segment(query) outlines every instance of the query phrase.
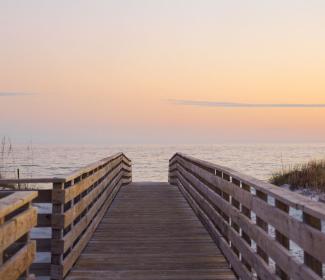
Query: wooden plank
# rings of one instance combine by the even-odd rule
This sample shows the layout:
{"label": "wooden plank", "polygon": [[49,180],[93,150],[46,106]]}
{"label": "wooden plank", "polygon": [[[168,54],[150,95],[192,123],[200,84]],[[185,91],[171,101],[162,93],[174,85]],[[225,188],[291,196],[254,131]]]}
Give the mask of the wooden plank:
{"label": "wooden plank", "polygon": [[74,198],[86,190],[91,186],[97,181],[103,177],[116,168],[118,168],[123,158],[119,157],[110,162],[105,168],[103,168],[77,183],[68,188],[64,189],[54,189],[53,192],[53,201],[54,201],[58,203],[66,203]]}
{"label": "wooden plank", "polygon": [[64,182],[64,178],[57,178],[53,177],[55,178],[29,178],[11,179],[0,179],[0,185],[7,185],[24,184],[38,184],[49,183],[60,182]]}
{"label": "wooden plank", "polygon": [[178,279],[236,279],[227,262],[203,226],[198,220],[178,189],[166,183],[134,183],[122,187],[112,205],[106,213],[87,246],[68,275],[66,279],[83,279],[121,279],[125,280]]}
{"label": "wooden plank", "polygon": [[92,170],[97,168],[98,166],[103,165],[108,162],[118,157],[122,157],[124,162],[130,167],[131,165],[131,160],[122,153],[118,153],[118,154],[108,157],[93,163],[82,168],[69,174],[64,177],[60,177],[40,178],[31,178],[9,179],[0,179],[0,187],[1,185],[22,184],[34,184],[55,183],[64,183],[73,180],[73,179],[78,177],[85,173],[89,172]]}
{"label": "wooden plank", "polygon": [[[35,191],[39,194],[38,195],[34,200],[33,198],[33,203],[51,203],[51,197],[52,189],[28,189],[28,191]],[[15,192],[26,192],[27,190],[18,189],[15,189],[11,190],[0,190],[0,199],[14,193]]]}
{"label": "wooden plank", "polygon": [[27,204],[37,197],[37,192],[33,191],[28,191],[26,192],[15,192],[5,197],[1,198],[0,203],[0,219],[4,217],[13,212],[19,208]]}
{"label": "wooden plank", "polygon": [[[317,247],[321,244],[325,242],[325,235],[321,232],[309,226],[290,216],[286,213],[254,196],[250,193],[216,176],[214,176],[214,184],[218,186],[223,192],[227,192],[246,207],[253,211],[262,219],[267,223],[273,226],[304,249],[306,251],[313,255],[322,262],[325,262],[325,250],[318,250]],[[192,170],[191,174],[180,165],[183,170],[188,173],[195,185],[203,185],[202,180],[194,176]],[[206,189],[205,191],[211,195],[213,195],[213,191],[210,186],[204,185]],[[202,176],[206,174],[204,170],[200,169],[200,175]],[[209,178],[209,183],[213,183],[212,182]],[[208,179],[205,175],[204,179]]]}
{"label": "wooden plank", "polygon": [[113,180],[108,186],[106,191],[102,194],[98,201],[89,209],[87,213],[70,232],[66,235],[64,237],[62,240],[53,240],[52,243],[52,251],[56,253],[62,253],[66,252],[66,250],[72,246],[74,242],[80,235],[83,231],[85,229],[86,229],[102,206],[105,201],[107,201],[107,197],[109,196],[111,192],[113,192],[117,184],[121,179],[122,178],[122,174],[121,174]]}
{"label": "wooden plank", "polygon": [[259,190],[277,199],[293,208],[301,210],[309,214],[322,220],[325,220],[325,205],[319,202],[313,201],[296,193],[287,190],[249,176],[236,171],[229,168],[205,161],[194,158],[193,157],[178,153],[176,157],[173,159],[172,163],[180,159],[184,159],[188,162],[199,167],[204,168],[217,170],[226,173],[245,184],[255,188],[257,190]]}
{"label": "wooden plank", "polygon": [[117,169],[116,169],[111,173],[94,189],[81,200],[77,203],[71,208],[63,214],[53,214],[52,217],[52,227],[55,228],[65,228],[72,223],[75,218],[79,216],[94,199],[106,188],[108,183],[119,173],[122,167],[121,166]]}
{"label": "wooden plank", "polygon": [[[254,268],[258,275],[262,279],[275,279],[277,278],[272,272],[253,251],[243,239],[239,236],[238,232],[229,225],[214,209],[207,204],[205,198],[198,193],[193,186],[186,182],[184,176],[183,178],[181,173],[180,181],[188,195],[190,195],[195,202],[196,206],[201,213],[201,215],[206,215],[209,220],[213,219],[218,218],[219,224],[223,230],[223,236],[230,240],[233,245],[238,249],[245,258],[246,261]],[[230,251],[230,246],[228,243],[228,248]]]}
{"label": "wooden plank", "polygon": [[[321,277],[323,276],[322,266],[322,262],[318,260],[312,252],[304,252],[304,263]],[[304,212],[303,215],[303,222],[321,232],[322,227],[321,224],[321,220],[308,214]],[[319,248],[322,252],[325,248]],[[321,246],[320,242],[317,246]]]}
{"label": "wooden plank", "polygon": [[[270,254],[270,255],[281,267],[284,271],[288,272],[293,279],[320,279],[318,276],[305,266],[303,266],[295,261],[292,257],[289,252],[276,242],[266,233],[262,230],[260,230],[256,227],[254,223],[247,218],[244,213],[241,213],[236,209],[226,202],[220,197],[212,192],[209,188],[199,181],[195,181],[194,177],[188,174],[187,174],[195,183],[195,187],[200,187],[202,193],[204,193],[210,202],[217,205],[227,213],[235,223],[239,225],[246,234],[253,239],[254,239],[257,244]],[[186,173],[185,169],[179,166],[180,171]],[[224,230],[224,234],[228,234],[226,229],[223,227],[220,228]],[[223,221],[219,222],[219,224]]]}
{"label": "wooden plank", "polygon": [[213,223],[205,213],[201,210],[199,206],[183,185],[178,177],[178,186],[189,203],[194,211],[200,219],[204,225],[208,228],[208,230],[212,237],[215,242],[221,250],[232,266],[235,272],[240,278],[244,280],[249,280],[253,278],[249,271],[243,266],[241,264],[238,258],[230,248],[227,240],[224,239]]}
{"label": "wooden plank", "polygon": [[[275,235],[276,235],[276,239],[282,246],[288,250],[290,250],[290,241],[288,237],[280,232],[281,231],[276,230]],[[283,270],[280,265],[276,264],[276,272],[279,277],[283,280],[288,280],[290,279],[287,273],[287,271]],[[285,204],[278,200],[275,200],[275,206],[279,209],[289,214],[289,206]]]}
{"label": "wooden plank", "polygon": [[[259,227],[267,233],[268,231],[268,224],[264,219],[259,216],[259,213],[256,213],[256,223],[258,227]],[[259,246],[257,246],[257,254],[267,263],[269,263],[269,258],[266,252]],[[267,203],[267,194],[261,191],[257,190],[256,191],[256,197]]]}
{"label": "wooden plank", "polygon": [[78,170],[71,173],[66,176],[65,177],[65,182],[67,182],[79,177],[84,174],[92,171],[96,169],[101,166],[102,166],[115,159],[124,156],[122,153],[118,153],[114,155],[113,155],[95,162],[88,165],[79,169]]}
{"label": "wooden plank", "polygon": [[12,257],[0,267],[0,279],[3,280],[7,280],[18,279],[21,274],[26,271],[33,261],[35,257],[36,251],[36,246],[35,241],[30,241],[28,244],[21,249]]}
{"label": "wooden plank", "polygon": [[[51,269],[51,274],[52,278],[57,279],[61,279],[62,275],[64,277],[69,271],[73,265],[80,255],[83,249],[84,249],[92,235],[94,231],[98,225],[106,211],[109,206],[114,198],[118,190],[118,185],[117,187],[111,194],[109,198],[102,209],[97,216],[93,219],[91,224],[90,225],[87,229],[82,238],[73,249],[69,254],[66,259],[64,259],[62,267],[52,266]],[[120,186],[122,181],[120,181],[119,184]]]}
{"label": "wooden plank", "polygon": [[[52,268],[53,267],[61,267],[63,262],[63,254],[58,254],[53,250],[53,246],[52,245],[51,252],[51,276],[54,272]],[[54,214],[58,216],[63,215],[64,211],[64,204],[60,203],[53,203],[52,206],[52,216],[51,223],[54,223],[53,218]],[[52,240],[62,240],[63,236],[64,236],[64,232],[62,228],[56,228],[52,226]],[[57,183],[53,184],[53,189],[63,189],[64,187],[64,183]]]}
{"label": "wooden plank", "polygon": [[[248,235],[244,229],[242,229],[242,237],[247,243],[250,247],[252,244],[251,239],[249,235]],[[243,215],[245,215],[250,221],[251,217],[251,212],[249,208],[244,206],[245,205],[241,205],[242,207],[242,211]],[[243,184],[241,184],[242,189],[250,193],[251,190],[250,186]],[[243,257],[242,256],[242,261],[245,266],[246,266],[249,271],[251,271],[251,267]]]}
{"label": "wooden plank", "polygon": [[37,224],[37,212],[36,208],[32,207],[14,217],[0,226],[0,251],[3,251],[29,231]]}

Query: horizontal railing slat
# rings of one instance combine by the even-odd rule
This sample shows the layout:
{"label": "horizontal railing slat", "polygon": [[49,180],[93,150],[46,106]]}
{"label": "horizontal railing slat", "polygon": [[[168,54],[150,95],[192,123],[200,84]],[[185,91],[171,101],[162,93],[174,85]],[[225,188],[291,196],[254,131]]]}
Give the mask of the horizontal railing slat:
{"label": "horizontal railing slat", "polygon": [[37,192],[28,192],[9,192],[1,193],[0,204],[0,262],[0,279],[17,279],[20,277],[29,277],[29,268],[35,257],[36,251],[36,246],[35,241],[30,241],[30,232],[37,223],[37,209],[31,206],[32,200],[37,197]]}
{"label": "horizontal railing slat", "polygon": [[37,197],[37,192],[31,192],[33,191],[29,192],[15,192],[6,196],[2,198],[1,197],[0,210],[0,219],[1,219],[6,216],[23,206],[29,203],[35,198]]}
{"label": "horizontal railing slat", "polygon": [[[322,266],[325,262],[325,233],[321,231],[320,222],[323,218],[325,206],[318,202],[313,202],[296,194],[291,197],[291,192],[239,173],[228,168],[223,167],[180,154],[175,154],[170,161],[169,170],[169,183],[177,185],[183,191],[185,196],[193,207],[199,208],[196,212],[200,218],[214,236],[215,241],[224,253],[238,275],[242,278],[246,278],[248,272],[253,277],[255,272],[260,279],[300,279],[322,279]],[[305,262],[303,263],[292,256],[290,250],[289,239],[296,243],[305,253]],[[290,215],[289,207],[302,211],[306,219],[302,220]],[[275,231],[272,238],[269,228],[271,225]],[[275,263],[275,270],[270,265],[270,257]],[[254,214],[256,222],[252,220]],[[217,226],[214,230],[212,225]]]}
{"label": "horizontal railing slat", "polygon": [[52,215],[52,228],[64,228],[71,224],[75,218],[79,216],[88,206],[95,197],[99,195],[101,191],[105,188],[107,184],[122,168],[122,166],[120,166],[120,167],[116,169],[106,177],[104,181],[103,181],[94,189],[90,192],[71,208],[68,210],[63,214],[56,214]]}
{"label": "horizontal railing slat", "polygon": [[53,240],[52,246],[55,253],[62,253],[66,252],[67,249],[72,246],[74,242],[80,235],[83,231],[92,221],[92,220],[96,215],[98,211],[107,200],[107,196],[112,192],[113,192],[117,182],[119,182],[122,177],[122,174],[121,174],[112,181],[108,183],[109,185],[107,189],[94,205],[90,208],[86,214],[70,232],[66,235],[64,237],[62,240]]}
{"label": "horizontal railing slat", "polygon": [[7,280],[18,279],[22,273],[24,273],[29,267],[32,263],[35,257],[36,247],[35,241],[30,241],[11,258],[0,267],[0,279],[3,280]]}
{"label": "horizontal railing slat", "polygon": [[7,248],[13,243],[24,235],[32,228],[37,225],[37,213],[36,208],[32,207],[14,217],[0,226],[0,251],[4,251]]}
{"label": "horizontal railing slat", "polygon": [[53,208],[53,212],[51,217],[52,227],[52,236],[51,249],[52,253],[51,276],[52,279],[63,279],[70,270],[77,259],[88,242],[120,187],[123,183],[129,183],[132,179],[132,175],[131,162],[126,158],[124,154],[118,154],[91,165],[68,176],[64,184],[58,184],[54,185],[52,196]]}
{"label": "horizontal railing slat", "polygon": [[[240,262],[236,257],[234,253],[230,248],[226,241],[220,234],[213,223],[208,217],[200,208],[193,198],[189,194],[185,189],[182,184],[178,184],[179,187],[184,196],[187,200],[196,214],[207,228],[211,235],[211,236],[222,251],[225,256],[231,264],[238,275],[240,275],[241,279],[246,280],[250,280],[252,279],[250,274],[245,267],[242,266]],[[178,181],[179,183],[179,179],[175,179]]]}
{"label": "horizontal railing slat", "polygon": [[[205,161],[197,159],[193,157],[182,154],[177,154],[177,157],[185,159],[195,165],[200,166],[207,169],[213,170],[217,170],[226,174],[244,183],[253,187],[257,190],[260,190],[275,198],[296,209],[302,210],[311,215],[323,220],[325,220],[325,205],[320,205],[319,202],[313,201],[305,197],[293,192],[278,187],[245,174],[243,174],[230,168],[229,168]],[[171,165],[174,160],[175,162],[176,157],[172,157],[174,158],[170,162]]]}
{"label": "horizontal railing slat", "polygon": [[240,237],[233,229],[234,228],[228,227],[223,223],[225,223],[220,215],[211,207],[206,203],[205,204],[205,200],[193,187],[190,191],[191,186],[183,180],[183,186],[187,184],[186,190],[190,196],[192,196],[198,205],[208,218],[211,219],[210,217],[218,218],[219,225],[224,229],[224,235],[235,245],[237,249],[239,249],[242,254],[249,263],[258,273],[264,279],[278,279],[265,265],[260,258],[258,258],[251,248],[249,248],[242,238],[241,240]]}
{"label": "horizontal railing slat", "polygon": [[[255,226],[253,222],[246,217],[238,210],[232,207],[223,200],[218,198],[214,196],[210,193],[206,195],[211,195],[209,198],[214,201],[214,205],[218,205],[220,209],[228,215],[232,220],[234,222],[240,226],[254,241],[274,259],[279,261],[279,264],[282,269],[290,272],[290,275],[294,275],[294,279],[298,279],[302,280],[307,279],[320,279],[314,272],[305,266],[301,266],[298,262],[294,260],[288,250],[284,248],[270,236],[261,229]],[[212,213],[212,215],[208,217],[213,220],[215,224],[218,224],[220,230],[225,236],[229,236],[229,228],[224,222],[221,216],[214,210],[213,206],[208,203],[203,204],[208,200],[201,196],[202,205],[203,209],[207,212]],[[178,175],[184,176],[181,171]]]}
{"label": "horizontal railing slat", "polygon": [[[25,230],[36,226],[32,233],[34,252],[27,251],[26,263],[29,259],[29,255],[33,254],[32,258],[34,259],[36,251],[40,254],[40,260],[25,268],[29,270],[37,276],[46,276],[55,279],[62,279],[67,274],[85,246],[114,198],[120,187],[124,184],[130,183],[132,179],[132,167],[131,162],[122,152],[98,161],[62,177],[46,178],[0,179],[0,185],[8,185],[12,190],[1,190],[0,195],[1,202],[0,207],[0,220],[9,216],[12,220],[0,225],[0,229],[5,229],[0,234],[0,246],[7,247],[11,242],[22,236]],[[19,259],[17,252],[13,249],[16,264],[22,262],[22,250],[19,251]],[[22,187],[32,191],[37,188],[38,196],[36,192],[27,192],[20,189],[13,190],[20,184],[27,184]],[[33,203],[40,211],[36,217],[36,208],[29,208],[33,199]],[[48,183],[53,184],[53,188],[48,190]],[[13,227],[14,224],[19,225],[18,229]],[[2,270],[8,268],[1,266]],[[20,273],[25,271],[16,270]],[[44,184],[40,188],[37,186]]]}
{"label": "horizontal railing slat", "polygon": [[121,161],[121,158],[116,158],[109,163],[106,167],[95,173],[66,189],[61,190],[59,189],[54,189],[53,191],[52,198],[54,202],[65,203],[66,203],[74,198],[86,190],[97,181],[101,178],[107,174],[107,172],[113,169],[119,165]]}
{"label": "horizontal railing slat", "polygon": [[[319,246],[324,239],[324,234],[288,215],[284,212],[264,202],[257,197],[233,184],[222,179],[214,175],[213,181],[208,178],[213,176],[210,174],[205,174],[206,170],[200,170],[200,173],[192,167],[191,171],[199,176],[201,175],[208,182],[212,185],[218,185],[223,192],[226,192],[251,210],[268,223],[284,234],[285,234],[292,240],[301,246],[305,251],[309,252],[318,258],[320,261],[325,262],[325,250],[318,250]],[[198,186],[203,182],[191,174],[192,178]],[[211,192],[210,195],[214,195]],[[226,205],[230,207],[229,204]]]}

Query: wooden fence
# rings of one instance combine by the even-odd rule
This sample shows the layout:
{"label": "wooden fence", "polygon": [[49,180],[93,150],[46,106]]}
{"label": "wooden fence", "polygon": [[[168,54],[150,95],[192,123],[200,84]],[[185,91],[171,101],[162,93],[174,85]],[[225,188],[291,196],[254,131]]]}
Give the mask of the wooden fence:
{"label": "wooden fence", "polygon": [[176,154],[170,159],[169,174],[169,182],[179,187],[193,209],[204,224],[240,279],[298,279],[302,280],[313,279],[321,279],[324,273],[325,253],[325,235],[324,231],[325,205],[319,202],[315,202],[310,199],[224,167],[200,160],[181,154]]}
{"label": "wooden fence", "polygon": [[8,192],[4,193],[0,193],[0,280],[8,280],[17,279],[20,277],[31,278],[29,272],[29,268],[35,258],[36,252],[36,245],[35,241],[30,240],[30,232],[37,222],[37,212],[36,208],[31,206],[31,201],[37,197],[37,192]]}
{"label": "wooden fence", "polygon": [[[31,265],[31,272],[38,276],[49,276],[53,279],[62,279],[69,271],[86,245],[90,238],[115,196],[121,186],[132,181],[132,175],[131,162],[124,154],[120,153],[113,156],[109,157],[87,166],[67,176],[58,178],[29,179],[13,180],[0,180],[0,184],[33,184],[33,188],[37,185],[36,189],[39,193],[38,198],[34,201],[39,210],[37,224],[33,230],[31,236],[36,242],[38,259]],[[52,184],[52,189],[41,189],[43,184],[48,184]],[[9,191],[0,191],[1,194]]]}

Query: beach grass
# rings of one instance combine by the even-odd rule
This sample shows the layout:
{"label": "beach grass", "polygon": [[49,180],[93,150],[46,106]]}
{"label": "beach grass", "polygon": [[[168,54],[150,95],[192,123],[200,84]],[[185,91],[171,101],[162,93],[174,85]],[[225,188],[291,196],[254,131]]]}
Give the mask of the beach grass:
{"label": "beach grass", "polygon": [[273,174],[270,180],[271,183],[280,186],[289,185],[291,190],[302,188],[306,188],[317,191],[325,192],[325,159],[323,160],[313,160],[303,164],[299,164],[285,168]]}

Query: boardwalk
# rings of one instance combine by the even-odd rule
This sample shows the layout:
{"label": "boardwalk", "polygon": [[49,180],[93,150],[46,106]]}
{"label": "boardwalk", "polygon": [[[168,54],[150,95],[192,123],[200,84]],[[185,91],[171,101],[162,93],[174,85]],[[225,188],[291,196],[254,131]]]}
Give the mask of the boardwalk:
{"label": "boardwalk", "polygon": [[[168,183],[132,183],[132,161],[122,153],[117,153],[64,176],[54,178],[0,179],[0,185],[27,184],[40,184],[33,192],[21,193],[16,190],[0,190],[0,280],[19,280],[19,276],[34,275],[39,279],[61,280],[65,279],[158,280],[171,280],[236,279],[235,275],[242,280],[260,279],[265,280],[322,280],[325,273],[325,233],[322,226],[325,222],[325,204],[313,201],[308,198],[240,173],[229,168],[177,153],[169,161]],[[42,188],[49,183],[53,184],[51,189]],[[296,257],[297,247],[301,257]],[[299,212],[300,217],[290,214]],[[36,237],[35,232],[43,233]],[[45,254],[47,258],[39,258]],[[38,212],[36,207],[43,210]]]}
{"label": "boardwalk", "polygon": [[180,192],[177,187],[164,183],[133,183],[122,188],[104,217],[86,248],[69,274],[67,279],[131,279],[136,280],[189,279],[235,279],[234,275],[224,257],[219,250]]}

